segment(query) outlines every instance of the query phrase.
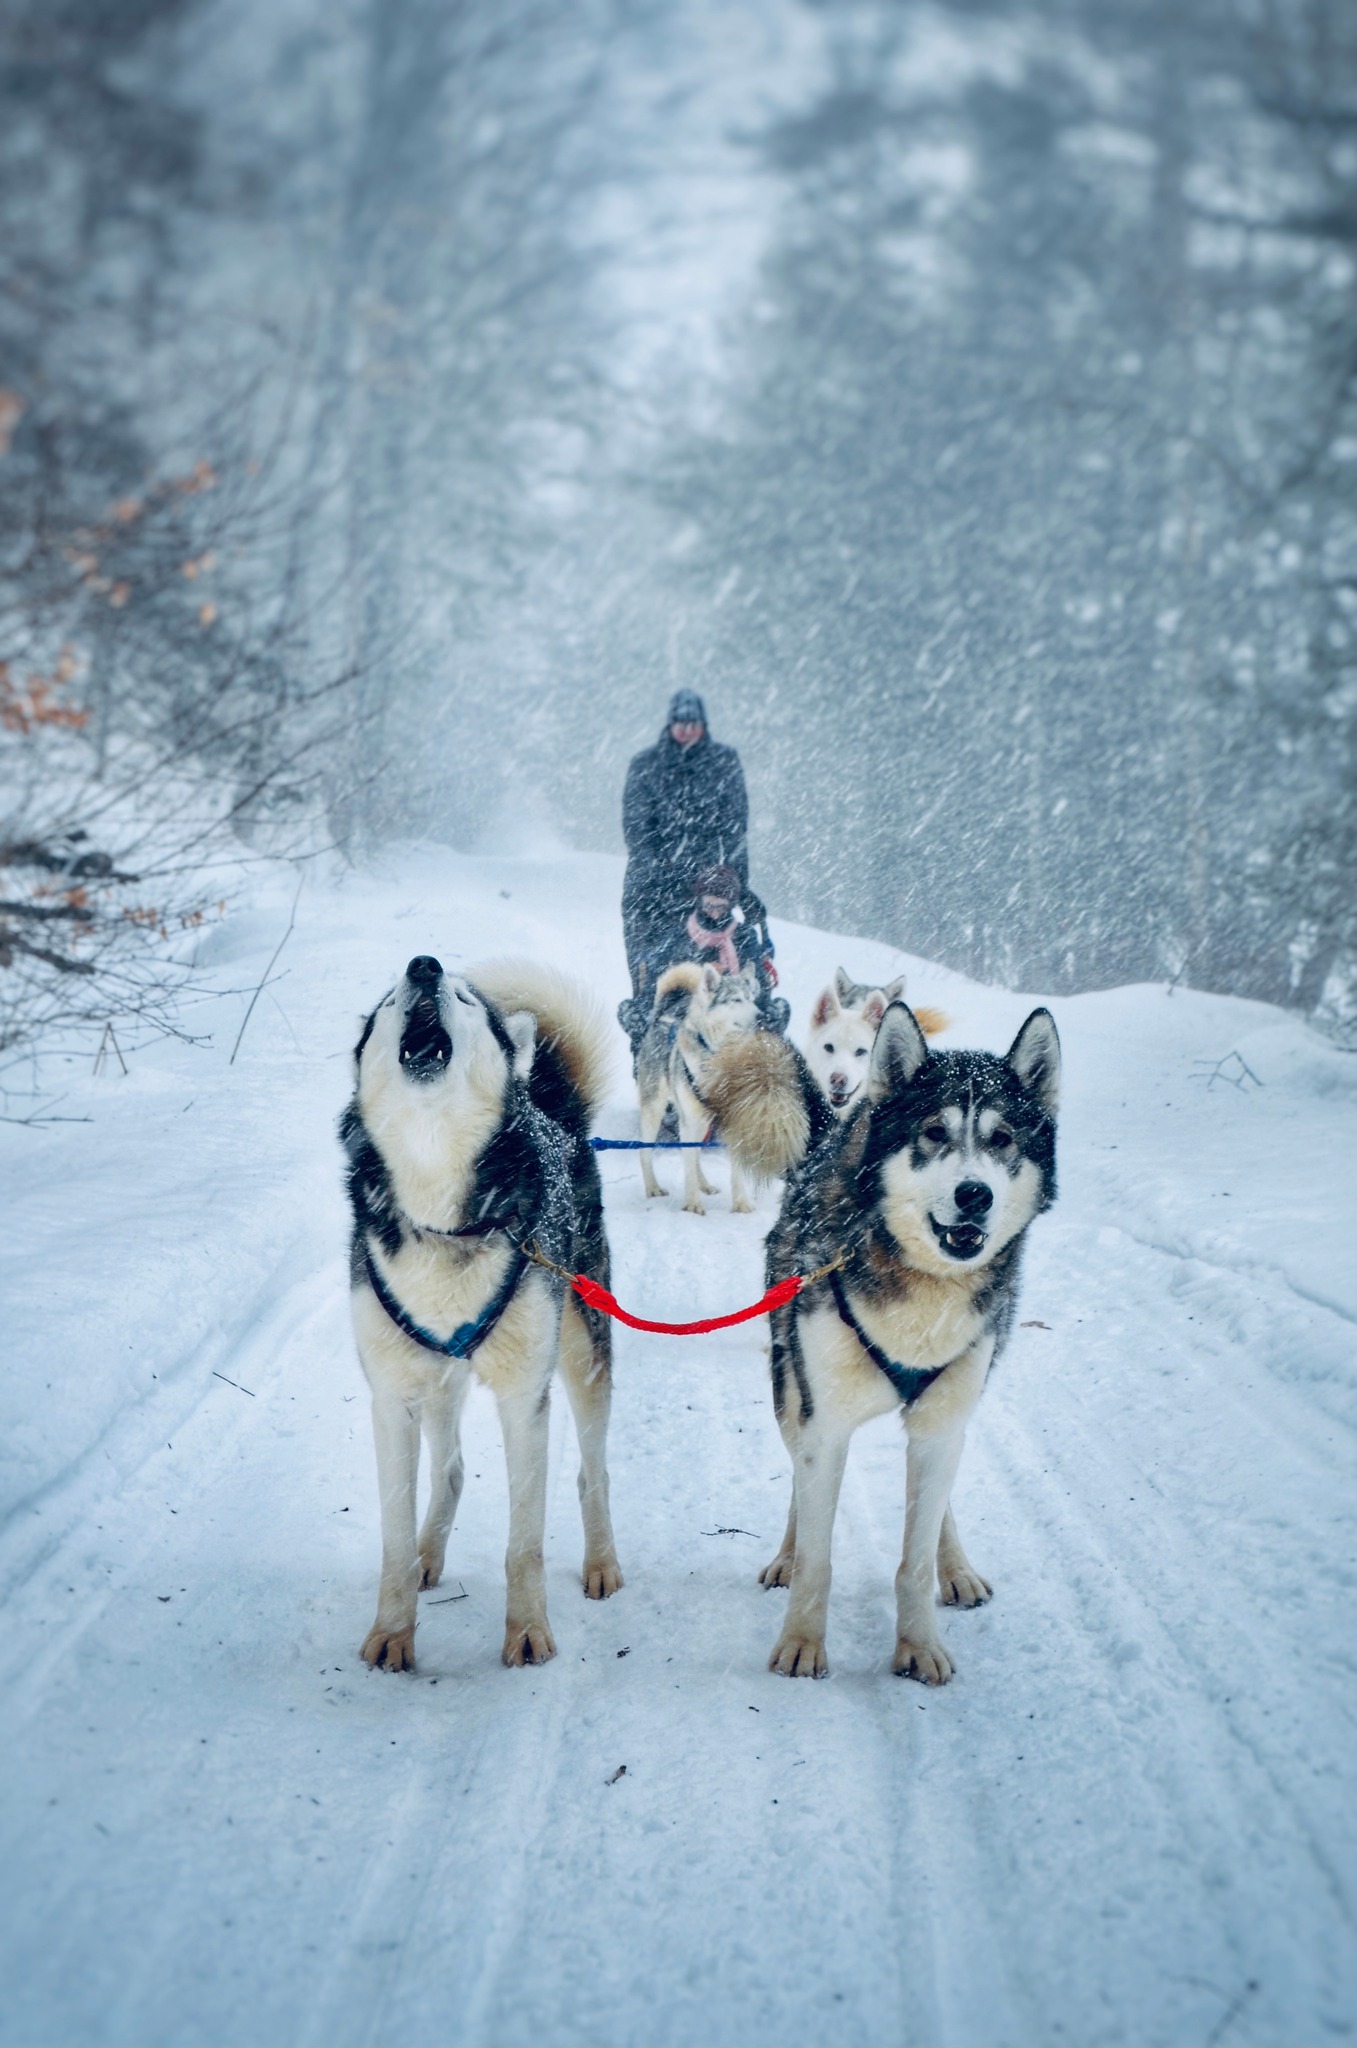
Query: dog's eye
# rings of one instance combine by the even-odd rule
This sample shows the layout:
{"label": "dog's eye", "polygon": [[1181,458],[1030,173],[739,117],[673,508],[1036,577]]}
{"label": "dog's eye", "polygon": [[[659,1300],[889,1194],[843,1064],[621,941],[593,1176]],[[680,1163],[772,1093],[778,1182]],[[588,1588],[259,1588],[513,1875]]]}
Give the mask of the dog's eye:
{"label": "dog's eye", "polygon": [[948,1134],[945,1125],[934,1121],[924,1128],[922,1135],[928,1142],[936,1144],[943,1144],[947,1142]]}
{"label": "dog's eye", "polygon": [[1013,1141],[1011,1132],[1001,1129],[997,1129],[989,1136],[988,1143],[991,1148],[997,1150],[1003,1150],[1009,1147]]}
{"label": "dog's eye", "polygon": [[868,1056],[867,1048],[861,1047],[856,1049],[855,1056],[858,1060]]}
{"label": "dog's eye", "polygon": [[834,1045],[830,1042],[826,1042],[823,1048],[824,1052],[829,1055],[833,1055],[835,1051]]}

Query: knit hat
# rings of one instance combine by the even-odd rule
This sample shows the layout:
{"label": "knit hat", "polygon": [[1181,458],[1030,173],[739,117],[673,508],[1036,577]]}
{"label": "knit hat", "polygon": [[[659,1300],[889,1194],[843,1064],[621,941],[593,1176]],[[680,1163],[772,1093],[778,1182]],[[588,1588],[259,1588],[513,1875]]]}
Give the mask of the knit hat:
{"label": "knit hat", "polygon": [[693,690],[681,689],[675,692],[670,702],[667,721],[668,725],[694,723],[707,724],[703,699]]}
{"label": "knit hat", "polygon": [[707,896],[720,898],[732,904],[738,902],[743,892],[738,873],[731,866],[724,864],[699,871],[695,879],[694,895],[697,900]]}

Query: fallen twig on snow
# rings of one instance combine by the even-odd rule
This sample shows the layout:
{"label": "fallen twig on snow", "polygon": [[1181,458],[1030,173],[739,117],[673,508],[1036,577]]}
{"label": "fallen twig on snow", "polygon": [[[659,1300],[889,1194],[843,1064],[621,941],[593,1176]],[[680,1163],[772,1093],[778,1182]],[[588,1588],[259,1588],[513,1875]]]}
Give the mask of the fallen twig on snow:
{"label": "fallen twig on snow", "polygon": [[228,1065],[233,1064],[241,1042],[260,994],[267,982],[274,966],[294,928],[297,908],[305,878],[304,874],[299,880],[287,927],[267,965],[259,983],[255,989],[240,1028]]}

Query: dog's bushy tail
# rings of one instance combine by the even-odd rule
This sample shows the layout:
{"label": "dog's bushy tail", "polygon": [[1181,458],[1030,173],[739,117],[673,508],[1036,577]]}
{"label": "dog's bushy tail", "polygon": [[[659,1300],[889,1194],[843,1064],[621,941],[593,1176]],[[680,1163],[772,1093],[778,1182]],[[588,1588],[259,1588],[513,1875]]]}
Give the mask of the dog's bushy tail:
{"label": "dog's bushy tail", "polygon": [[925,1037],[933,1037],[948,1029],[952,1020],[945,1012],[926,1006],[915,1006],[911,1004],[910,1008]]}
{"label": "dog's bushy tail", "polygon": [[610,1031],[600,1003],[579,983],[550,967],[516,960],[496,960],[474,969],[469,977],[476,988],[505,1015],[528,1010],[536,1020],[536,1047],[527,1088],[533,1101],[547,1115],[567,1129],[586,1133],[608,1092],[611,1077]]}
{"label": "dog's bushy tail", "polygon": [[743,1170],[756,1179],[767,1180],[785,1176],[835,1121],[801,1054],[785,1037],[762,1029],[733,1039],[716,1051],[703,1072],[704,1096],[714,1115],[719,1134]]}
{"label": "dog's bushy tail", "polygon": [[694,962],[679,962],[671,965],[662,972],[656,981],[653,1000],[653,1012],[658,1015],[676,998],[693,995],[702,985],[702,968]]}

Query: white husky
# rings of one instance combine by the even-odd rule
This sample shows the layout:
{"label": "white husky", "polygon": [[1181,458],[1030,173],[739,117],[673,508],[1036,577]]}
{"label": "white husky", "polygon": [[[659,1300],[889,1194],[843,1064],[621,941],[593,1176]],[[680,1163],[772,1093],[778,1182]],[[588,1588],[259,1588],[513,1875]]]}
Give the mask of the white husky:
{"label": "white husky", "polygon": [[[871,1052],[887,1007],[904,998],[905,978],[901,976],[882,987],[854,983],[841,966],[835,970],[834,984],[822,990],[813,1008],[804,1050],[808,1066],[836,1115],[846,1117],[857,1104],[868,1074]],[[941,1012],[920,1007],[913,1012],[926,1036],[932,1037],[946,1028],[948,1020]]]}

